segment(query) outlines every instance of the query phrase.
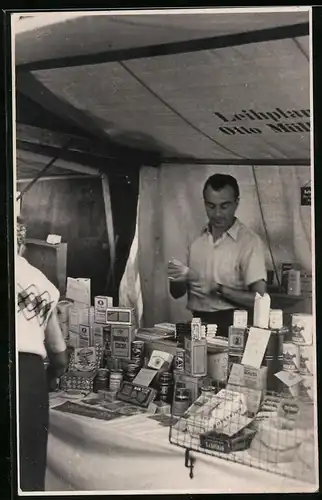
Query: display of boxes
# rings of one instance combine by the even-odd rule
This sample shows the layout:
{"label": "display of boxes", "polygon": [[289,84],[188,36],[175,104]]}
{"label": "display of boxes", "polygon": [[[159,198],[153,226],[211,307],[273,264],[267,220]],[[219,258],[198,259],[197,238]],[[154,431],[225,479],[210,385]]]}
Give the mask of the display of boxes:
{"label": "display of boxes", "polygon": [[197,376],[205,376],[207,373],[207,344],[206,339],[202,339],[198,341],[192,341],[188,338],[185,338],[184,342],[185,354],[185,366],[187,374]]}
{"label": "display of boxes", "polygon": [[112,357],[118,358],[131,359],[131,343],[134,338],[134,329],[132,325],[111,324],[111,349]]}

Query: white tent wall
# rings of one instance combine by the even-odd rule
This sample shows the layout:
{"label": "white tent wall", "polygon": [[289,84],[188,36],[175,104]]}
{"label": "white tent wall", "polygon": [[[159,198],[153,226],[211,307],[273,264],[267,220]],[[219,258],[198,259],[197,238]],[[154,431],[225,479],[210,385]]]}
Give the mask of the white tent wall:
{"label": "white tent wall", "polygon": [[[188,243],[196,237],[207,220],[202,199],[202,188],[207,177],[215,173],[226,173],[235,176],[240,186],[241,198],[237,214],[241,221],[260,235],[266,248],[267,269],[273,269],[262,218],[253,173],[252,166],[226,166],[164,165],[157,169],[149,167],[141,168],[140,179],[139,246],[140,258],[140,268],[144,310],[144,325],[150,326],[157,322],[164,321],[178,322],[191,317],[186,309],[186,297],[176,301],[169,295],[166,269],[167,263],[172,256],[185,262]],[[311,245],[311,207],[300,207],[300,187],[310,182],[310,169],[306,167],[267,167],[255,167],[255,171],[264,218],[275,262],[278,267],[283,262],[297,262],[303,270],[311,271],[312,262]]]}

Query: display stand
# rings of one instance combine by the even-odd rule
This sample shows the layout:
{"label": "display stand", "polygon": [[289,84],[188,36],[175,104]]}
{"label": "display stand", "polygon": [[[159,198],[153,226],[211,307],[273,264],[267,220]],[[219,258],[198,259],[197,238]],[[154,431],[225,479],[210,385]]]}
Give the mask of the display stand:
{"label": "display stand", "polygon": [[[250,397],[254,397],[245,386],[229,386],[229,390],[223,390],[218,387],[213,386],[212,390],[202,393],[198,399],[178,420],[172,412],[172,423],[170,427],[169,437],[170,443],[185,449],[185,465],[189,470],[189,476],[193,478],[195,457],[191,456],[192,451],[202,453],[299,480],[312,483],[316,483],[315,456],[316,445],[314,431],[314,404],[301,397],[294,397],[272,391],[268,391],[262,399],[257,414],[249,410]],[[254,405],[253,399],[250,405]]]}

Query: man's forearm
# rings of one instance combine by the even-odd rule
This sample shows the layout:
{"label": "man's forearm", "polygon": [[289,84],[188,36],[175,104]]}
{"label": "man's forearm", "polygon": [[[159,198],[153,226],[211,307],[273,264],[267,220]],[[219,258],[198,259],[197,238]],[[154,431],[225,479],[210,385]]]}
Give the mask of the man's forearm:
{"label": "man's forearm", "polygon": [[171,296],[175,299],[177,299],[183,296],[184,296],[187,291],[187,283],[185,282],[177,282],[170,281],[170,292]]}
{"label": "man's forearm", "polygon": [[254,308],[254,302],[256,293],[251,291],[247,291],[235,289],[231,288],[232,287],[223,286],[221,290],[221,296],[226,300],[234,304],[245,307],[249,309]]}

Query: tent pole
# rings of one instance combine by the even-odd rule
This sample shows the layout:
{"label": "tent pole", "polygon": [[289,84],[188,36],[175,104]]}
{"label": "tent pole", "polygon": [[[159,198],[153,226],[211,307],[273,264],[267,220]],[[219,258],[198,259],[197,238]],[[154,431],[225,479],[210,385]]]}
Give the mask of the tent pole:
{"label": "tent pole", "polygon": [[55,157],[51,159],[47,165],[39,172],[36,175],[21,191],[15,200],[18,201],[22,198],[23,195],[27,193],[30,189],[43,175],[59,158],[61,155],[63,151],[68,150],[69,146],[70,146],[71,140],[69,139],[66,143],[61,149]]}
{"label": "tent pole", "polygon": [[114,277],[115,255],[115,245],[116,243],[114,235],[114,229],[112,209],[111,202],[111,198],[109,180],[107,174],[102,174],[101,178],[102,182],[102,189],[104,205],[105,209],[106,225],[109,243],[110,255],[110,269],[108,275],[108,282],[111,276],[112,278],[113,287],[115,283]]}

